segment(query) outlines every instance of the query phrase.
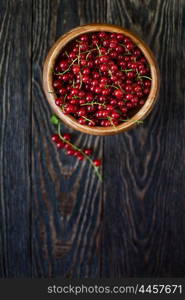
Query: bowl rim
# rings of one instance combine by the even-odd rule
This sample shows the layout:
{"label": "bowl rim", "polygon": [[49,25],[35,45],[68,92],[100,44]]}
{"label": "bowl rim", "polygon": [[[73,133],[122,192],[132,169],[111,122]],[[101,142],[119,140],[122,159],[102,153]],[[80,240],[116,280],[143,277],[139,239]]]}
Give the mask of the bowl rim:
{"label": "bowl rim", "polygon": [[[100,23],[93,23],[79,26],[74,28],[63,35],[56,41],[49,51],[44,63],[43,72],[43,88],[47,99],[51,107],[54,112],[65,124],[74,129],[83,132],[94,135],[111,135],[126,131],[137,125],[139,120],[140,121],[145,119],[151,111],[156,103],[159,92],[160,80],[159,68],[156,60],[151,50],[145,42],[136,34],[131,31],[116,25]],[[103,31],[121,33],[131,38],[132,41],[137,45],[144,55],[148,62],[150,67],[152,81],[150,93],[145,103],[142,107],[132,118],[125,122],[117,126],[103,127],[98,126],[92,127],[85,125],[79,124],[75,118],[71,116],[64,114],[60,108],[56,105],[54,100],[57,96],[53,90],[52,83],[52,71],[56,60],[60,52],[65,45],[78,36],[85,33],[91,32],[95,32],[97,31]]]}

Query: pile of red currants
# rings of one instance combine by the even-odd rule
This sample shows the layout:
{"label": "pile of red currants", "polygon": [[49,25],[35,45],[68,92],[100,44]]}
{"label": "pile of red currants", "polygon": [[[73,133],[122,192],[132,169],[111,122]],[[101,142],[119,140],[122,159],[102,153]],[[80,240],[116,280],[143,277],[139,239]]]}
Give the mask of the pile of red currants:
{"label": "pile of red currants", "polygon": [[100,32],[92,32],[90,33],[81,35],[76,38],[67,44],[62,50],[56,61],[53,74],[53,87],[54,91],[57,96],[55,100],[56,105],[60,107],[64,114],[71,115],[82,125],[103,127],[116,126],[126,121],[139,111],[144,104],[150,92],[151,86],[151,72],[147,61],[142,52],[130,38],[120,33]]}

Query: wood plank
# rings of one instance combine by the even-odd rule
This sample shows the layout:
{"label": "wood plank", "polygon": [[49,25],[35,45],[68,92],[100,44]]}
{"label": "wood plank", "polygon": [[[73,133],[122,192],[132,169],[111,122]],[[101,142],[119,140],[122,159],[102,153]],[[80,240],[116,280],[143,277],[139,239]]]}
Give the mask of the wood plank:
{"label": "wood plank", "polygon": [[[184,196],[185,188],[183,184],[185,173],[184,163],[185,149],[184,135],[185,123],[185,108],[183,96],[184,80],[182,64],[185,55],[183,31],[185,16],[185,2],[181,0],[148,1],[130,0],[82,0],[78,1],[68,0],[33,0],[33,12],[32,1],[2,0],[0,10],[2,22],[0,33],[0,83],[2,107],[0,111],[1,122],[0,135],[0,176],[1,180],[0,223],[0,277],[46,277],[51,276],[74,277],[173,276],[184,276],[185,272],[184,250],[185,246],[185,205]],[[104,184],[100,185],[86,162],[80,163],[57,151],[49,140],[54,128],[49,121],[51,113],[41,87],[42,66],[44,57],[53,43],[59,36],[73,27],[92,22],[102,22],[113,23],[129,28],[140,35],[150,45],[159,61],[161,72],[161,89],[158,104],[143,125],[131,131],[115,136],[102,138],[89,136],[67,129],[64,125],[64,130],[72,133],[74,140],[80,145],[88,145],[96,149],[96,154],[101,157],[104,145]],[[31,36],[32,16],[33,16],[32,39],[32,54],[31,51]],[[31,95],[34,100],[31,111]],[[30,191],[32,196],[32,205],[30,201]],[[31,69],[33,74],[31,83]]]}
{"label": "wood plank", "polygon": [[0,117],[1,121],[0,134],[0,187],[1,191],[0,212],[0,277],[16,277],[31,276],[31,255],[30,232],[30,134],[31,130],[30,121],[30,114],[31,102],[30,91],[31,65],[30,61],[31,53],[31,25],[32,21],[30,13],[31,9],[32,1],[13,1],[2,0],[0,7],[1,24],[0,37],[0,84],[1,104]]}
{"label": "wood plank", "polygon": [[[33,233],[33,276],[93,277],[97,277],[99,273],[99,264],[100,256],[98,247],[98,243],[101,227],[101,214],[102,210],[101,193],[101,187],[96,178],[93,172],[85,161],[81,163],[72,158],[66,157],[64,153],[57,150],[50,140],[54,128],[50,123],[51,112],[44,95],[41,87],[42,83],[42,70],[43,60],[49,49],[57,38],[62,34],[72,28],[80,24],[79,10],[81,2],[65,0],[61,1],[55,0],[51,1],[34,1],[33,10],[34,21],[33,26],[33,98],[32,161],[32,177],[33,211],[32,227]],[[102,140],[98,137],[89,136],[70,130],[64,126],[64,131],[72,133],[74,141],[79,145],[93,147],[96,151],[97,156],[102,156]]]}
{"label": "wood plank", "polygon": [[183,95],[185,82],[181,63],[184,59],[185,53],[184,47],[185,39],[183,32],[185,16],[185,1],[179,1],[139,1],[122,1],[116,0],[111,2],[111,14],[109,19],[138,33],[150,46],[156,55],[159,62],[161,73],[161,88],[159,100],[154,110],[144,123],[145,124],[127,133],[116,136],[105,138],[104,176],[104,195],[105,207],[104,216],[102,273],[102,277],[143,276],[147,277],[158,276],[185,276],[185,258],[184,254],[185,244],[185,221],[184,217],[185,209],[185,187],[183,183],[185,175],[185,142],[184,138],[185,124],[185,105]]}

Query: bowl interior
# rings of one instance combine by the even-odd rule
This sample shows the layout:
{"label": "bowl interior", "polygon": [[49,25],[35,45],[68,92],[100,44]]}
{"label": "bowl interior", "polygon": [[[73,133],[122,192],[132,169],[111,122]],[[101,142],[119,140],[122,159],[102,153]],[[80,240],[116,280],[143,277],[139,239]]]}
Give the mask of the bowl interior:
{"label": "bowl interior", "polygon": [[[118,26],[111,25],[105,24],[89,24],[91,25],[86,25],[75,28],[62,36],[58,39],[49,52],[44,64],[43,79],[43,84],[45,93],[49,103],[57,116],[69,126],[75,129],[89,134],[100,135],[109,135],[118,133],[129,129],[136,125],[140,121],[144,119],[149,113],[152,109],[156,101],[159,89],[159,70],[154,56],[151,51],[145,43],[137,36],[133,33],[129,31]],[[98,31],[103,31],[121,33],[131,38],[134,43],[138,46],[144,55],[147,60],[150,67],[151,76],[152,80],[150,93],[145,103],[141,108],[132,118],[125,122],[117,126],[103,127],[91,127],[84,125],[79,124],[76,119],[72,116],[64,115],[60,108],[56,106],[55,101],[56,95],[53,91],[52,83],[53,79],[53,75],[52,71],[59,54],[64,47],[71,41],[81,34],[91,32],[95,32]]]}

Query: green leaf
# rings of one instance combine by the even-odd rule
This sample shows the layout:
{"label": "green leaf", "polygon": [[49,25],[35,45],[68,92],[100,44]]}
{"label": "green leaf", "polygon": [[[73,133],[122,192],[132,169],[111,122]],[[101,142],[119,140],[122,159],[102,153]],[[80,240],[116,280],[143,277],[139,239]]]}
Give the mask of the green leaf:
{"label": "green leaf", "polygon": [[54,114],[53,116],[52,114],[51,119],[52,124],[57,125],[58,125],[59,121],[59,120]]}

